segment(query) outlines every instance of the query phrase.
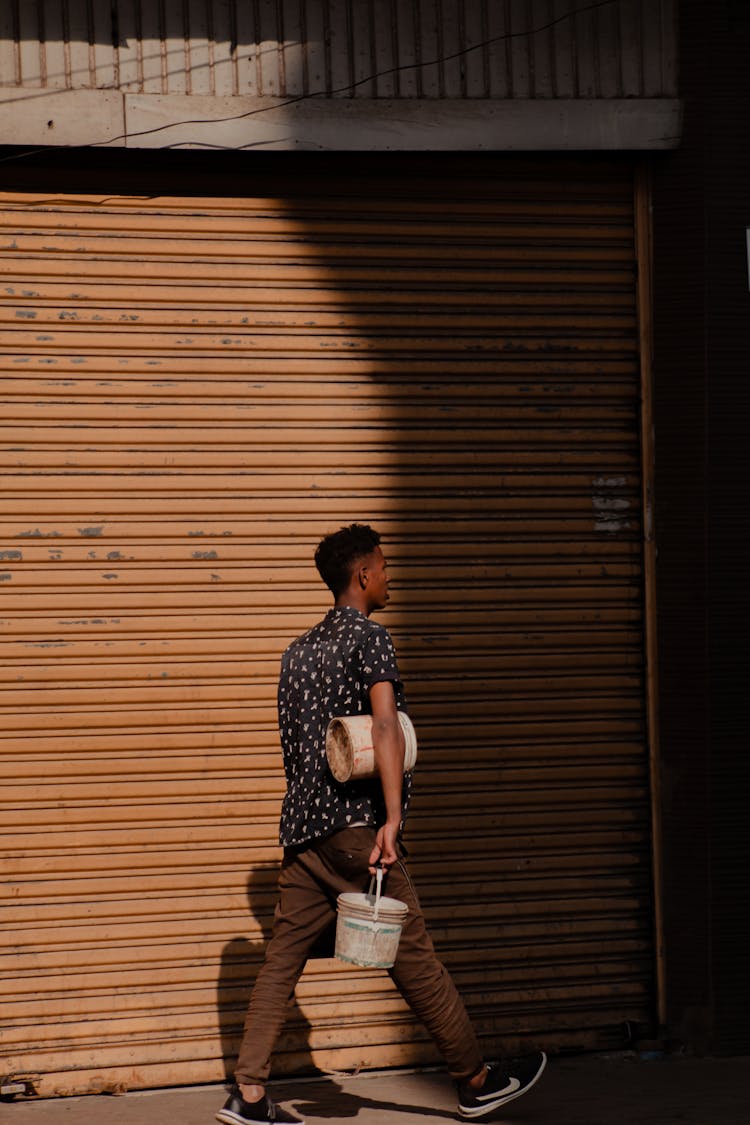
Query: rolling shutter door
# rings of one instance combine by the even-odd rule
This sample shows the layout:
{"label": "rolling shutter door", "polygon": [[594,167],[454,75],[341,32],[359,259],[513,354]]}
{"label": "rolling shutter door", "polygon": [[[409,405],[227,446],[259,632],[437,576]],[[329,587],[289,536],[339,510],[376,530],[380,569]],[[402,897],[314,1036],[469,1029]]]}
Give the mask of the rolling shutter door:
{"label": "rolling shutter door", "polygon": [[[3,866],[3,1073],[32,1073],[43,1093],[219,1080],[237,1043],[248,992],[274,906],[277,818],[283,787],[275,722],[275,679],[282,647],[328,608],[310,557],[320,535],[355,518],[382,530],[393,579],[391,608],[380,618],[394,633],[420,742],[416,795],[406,843],[433,933],[488,1046],[614,1046],[624,1022],[646,1022],[652,1009],[649,807],[644,697],[637,338],[632,175],[623,165],[507,161],[477,165],[461,177],[440,159],[399,175],[249,179],[233,197],[4,195],[1,210],[3,421],[1,728]],[[427,1062],[435,1053],[386,977],[320,958],[306,970],[278,1055],[278,1071]]]}

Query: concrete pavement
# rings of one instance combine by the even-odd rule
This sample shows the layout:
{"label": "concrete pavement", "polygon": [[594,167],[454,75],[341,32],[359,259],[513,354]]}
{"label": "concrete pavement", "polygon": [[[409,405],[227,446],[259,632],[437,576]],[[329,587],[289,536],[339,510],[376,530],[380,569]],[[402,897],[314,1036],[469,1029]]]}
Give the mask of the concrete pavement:
{"label": "concrete pavement", "polygon": [[[716,1059],[661,1057],[650,1059],[629,1053],[613,1055],[587,1055],[553,1058],[536,1088],[485,1120],[505,1125],[750,1125],[750,1058]],[[305,1118],[306,1125],[331,1125],[336,1122],[354,1122],[358,1125],[414,1125],[456,1121],[453,1085],[443,1073],[434,1071],[408,1072],[388,1071],[274,1083],[271,1088],[274,1099]],[[223,1085],[128,1093],[119,1097],[104,1095],[56,1100],[14,1102],[0,1105],[0,1124],[14,1125],[209,1125],[226,1096]]]}

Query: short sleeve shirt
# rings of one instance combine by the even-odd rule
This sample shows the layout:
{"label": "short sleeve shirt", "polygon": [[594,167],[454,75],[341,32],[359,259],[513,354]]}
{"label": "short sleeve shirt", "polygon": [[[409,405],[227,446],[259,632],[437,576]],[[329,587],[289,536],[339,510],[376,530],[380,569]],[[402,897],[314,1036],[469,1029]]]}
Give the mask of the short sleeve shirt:
{"label": "short sleeve shirt", "polygon": [[[393,643],[387,630],[353,607],[334,607],[318,625],[292,643],[283,654],[278,691],[279,726],[287,786],[280,820],[280,841],[283,846],[296,846],[328,835],[353,823],[378,826],[386,820],[382,790],[379,779],[338,783],[329,770],[325,752],[325,734],[331,718],[371,713],[369,692],[374,683],[392,681],[398,710],[407,710]],[[405,777],[402,804],[405,819],[411,788],[411,775]]]}

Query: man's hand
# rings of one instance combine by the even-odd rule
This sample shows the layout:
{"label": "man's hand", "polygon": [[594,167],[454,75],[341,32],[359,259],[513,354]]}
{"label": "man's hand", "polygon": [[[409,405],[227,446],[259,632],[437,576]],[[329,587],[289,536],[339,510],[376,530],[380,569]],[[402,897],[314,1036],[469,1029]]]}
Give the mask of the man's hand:
{"label": "man's hand", "polygon": [[396,843],[400,824],[393,824],[388,822],[377,831],[376,842],[369,859],[369,871],[371,875],[375,875],[377,866],[381,866],[387,870],[397,862],[398,858]]}

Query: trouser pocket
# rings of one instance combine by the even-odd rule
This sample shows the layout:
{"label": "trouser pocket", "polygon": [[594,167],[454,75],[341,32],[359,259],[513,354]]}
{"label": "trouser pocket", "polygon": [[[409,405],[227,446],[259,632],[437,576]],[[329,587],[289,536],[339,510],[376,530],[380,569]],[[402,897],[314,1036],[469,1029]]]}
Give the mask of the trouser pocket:
{"label": "trouser pocket", "polygon": [[363,826],[341,829],[318,844],[318,853],[338,877],[347,883],[357,884],[354,889],[361,889],[369,878],[369,858],[375,844],[376,834],[374,828]]}

